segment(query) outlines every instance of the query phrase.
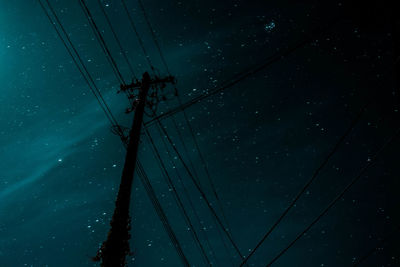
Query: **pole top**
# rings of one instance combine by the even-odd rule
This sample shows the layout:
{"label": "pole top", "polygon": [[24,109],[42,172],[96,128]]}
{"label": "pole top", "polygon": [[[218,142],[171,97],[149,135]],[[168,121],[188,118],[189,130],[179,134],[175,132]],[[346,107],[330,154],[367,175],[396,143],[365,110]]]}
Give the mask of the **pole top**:
{"label": "pole top", "polygon": [[120,84],[120,90],[116,93],[124,92],[127,96],[130,101],[131,105],[126,109],[125,113],[129,113],[135,110],[137,105],[140,92],[141,88],[145,85],[149,87],[149,91],[147,95],[146,104],[146,110],[147,108],[146,116],[152,117],[156,115],[157,108],[159,103],[163,101],[167,100],[164,90],[168,84],[176,84],[176,80],[174,76],[170,75],[164,77],[160,77],[156,75],[152,78],[148,72],[144,72],[141,80],[135,79],[129,84]]}

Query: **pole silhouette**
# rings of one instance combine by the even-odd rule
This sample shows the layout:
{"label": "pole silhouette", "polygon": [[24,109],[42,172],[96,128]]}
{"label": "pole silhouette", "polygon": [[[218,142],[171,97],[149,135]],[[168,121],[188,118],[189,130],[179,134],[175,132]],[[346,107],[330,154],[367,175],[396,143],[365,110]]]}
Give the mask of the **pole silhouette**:
{"label": "pole silhouette", "polygon": [[103,243],[97,254],[94,258],[95,261],[101,261],[101,266],[108,267],[113,267],[126,266],[126,256],[130,254],[130,248],[129,244],[130,234],[130,217],[129,213],[132,187],[140,139],[140,134],[143,121],[144,110],[146,103],[146,99],[151,80],[149,74],[145,72],[140,83],[139,95],[135,102],[136,103],[134,117],[132,127],[129,134],[129,138],[127,144],[127,152],[116,202],[114,213],[110,222],[111,228],[106,239]]}

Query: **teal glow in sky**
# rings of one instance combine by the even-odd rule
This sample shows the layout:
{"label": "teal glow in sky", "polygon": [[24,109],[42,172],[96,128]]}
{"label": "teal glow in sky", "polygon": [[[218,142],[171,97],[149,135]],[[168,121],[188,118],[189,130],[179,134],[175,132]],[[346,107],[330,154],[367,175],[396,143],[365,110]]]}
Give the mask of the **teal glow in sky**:
{"label": "teal glow in sky", "polygon": [[[371,96],[374,100],[344,143],[296,205],[249,261],[249,266],[264,266],[317,216],[370,159],[398,125],[396,76],[393,66],[393,30],[390,18],[392,8],[379,4],[375,6],[339,5],[334,1],[235,1],[167,1],[151,0],[144,3],[170,70],[177,80],[177,87],[184,102],[226,83],[238,74],[309,37],[316,28],[339,16],[340,20],[317,38],[232,87],[192,106],[186,110],[225,213],[233,237],[244,256],[249,253],[314,172]],[[125,155],[125,151],[118,137],[112,133],[109,123],[37,2],[37,1],[1,1],[0,15],[0,267],[33,266],[81,267],[96,266],[91,260],[108,231]],[[365,266],[395,266],[399,262],[397,241],[399,237],[398,198],[398,142],[394,142],[367,173],[334,207],[273,266],[350,266],[373,248],[380,247],[368,260]],[[128,105],[127,97],[117,93],[120,86],[91,30],[77,1],[50,1],[108,104],[122,126],[129,127],[133,116],[123,113]],[[214,266],[239,266],[240,260],[226,239],[222,239],[213,218],[177,157],[164,146],[165,137],[153,126],[150,131],[187,210]],[[180,266],[180,261],[138,178],[134,183],[132,202],[132,234],[131,245],[134,255],[130,257],[128,266]],[[147,139],[143,138],[139,155],[155,191],[192,266],[206,266],[158,166]],[[218,206],[182,112],[175,115],[178,130],[170,118],[163,120],[171,137],[189,165],[194,169],[213,205]],[[119,1],[108,1],[104,6],[138,77],[150,69]],[[126,1],[151,59],[161,76],[167,74],[137,1]],[[130,82],[133,78],[96,1],[86,1],[125,79]],[[160,106],[159,112],[178,106],[178,100],[170,93],[167,102]]]}

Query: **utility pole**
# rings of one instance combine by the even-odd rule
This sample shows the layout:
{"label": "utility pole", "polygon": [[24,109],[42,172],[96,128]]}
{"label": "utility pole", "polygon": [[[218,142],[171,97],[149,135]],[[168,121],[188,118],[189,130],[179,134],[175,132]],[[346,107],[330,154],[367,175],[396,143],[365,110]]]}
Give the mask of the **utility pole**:
{"label": "utility pole", "polygon": [[[94,258],[95,261],[101,261],[101,267],[122,267],[126,266],[126,256],[130,254],[130,247],[129,245],[131,222],[129,213],[132,187],[140,140],[141,129],[143,122],[143,118],[146,106],[152,108],[153,102],[148,101],[150,87],[154,89],[149,98],[158,100],[157,91],[158,88],[164,88],[166,83],[174,83],[174,79],[171,75],[164,78],[156,77],[152,80],[149,74],[145,71],[141,81],[137,80],[128,85],[121,85],[121,90],[127,93],[128,98],[134,99],[131,107],[127,109],[127,113],[134,111],[134,118],[127,142],[127,151],[119,189],[116,201],[114,213],[110,222],[111,228],[108,233],[107,240],[103,242],[101,247]],[[134,90],[139,90],[138,94],[135,95]]]}

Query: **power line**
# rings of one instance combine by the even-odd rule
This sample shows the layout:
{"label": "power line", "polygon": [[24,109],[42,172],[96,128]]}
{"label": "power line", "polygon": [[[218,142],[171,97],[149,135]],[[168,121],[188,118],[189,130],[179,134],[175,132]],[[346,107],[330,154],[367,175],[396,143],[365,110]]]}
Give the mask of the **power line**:
{"label": "power line", "polygon": [[[159,202],[156,197],[153,189],[143,168],[138,161],[139,167],[139,175],[152,202],[168,234],[171,240],[181,259],[185,266],[190,266],[189,262],[184,254],[180,245],[173,231]],[[86,77],[83,73],[72,54],[57,28],[43,5],[39,0],[39,2],[49,20],[56,30],[58,35],[62,41],[64,45],[76,64],[81,73],[87,82],[90,88],[92,89]],[[83,63],[79,55],[68,36],[65,30],[51,6],[48,0],[46,0],[48,5],[68,40],[68,41],[79,59],[94,86],[95,84],[89,73]],[[118,125],[118,123],[112,115],[111,111],[105,101],[102,97],[99,91],[98,92],[103,103],[100,101],[98,96],[93,92],[99,103],[105,112],[110,121],[113,126]],[[121,138],[123,142],[126,140],[123,135],[123,133],[119,133]],[[103,104],[105,105],[107,109],[104,109]],[[91,17],[90,12],[88,15]]]}
{"label": "power line", "polygon": [[124,0],[121,0],[121,2],[126,13],[129,21],[130,23],[130,25],[136,36],[143,53],[153,73],[154,73],[154,69],[155,70],[150,58],[145,47],[142,39],[139,34],[132,17],[128,9]]}
{"label": "power line", "polygon": [[168,74],[170,74],[169,68],[167,63],[163,54],[157,38],[154,31],[146,12],[143,4],[141,0],[138,0],[139,5],[144,15],[145,20],[150,30],[153,40],[160,55],[160,57],[166,69]]}
{"label": "power line", "polygon": [[137,168],[138,166],[137,172],[148,195],[155,208],[158,215],[168,235],[182,262],[185,267],[191,267],[188,260],[183,252],[182,248],[171,226],[161,205],[156,196],[155,192],[143,167],[140,161],[137,159]]}
{"label": "power line", "polygon": [[[38,0],[39,3],[46,16],[55,30],[59,38],[62,42],[68,53],[71,57],[74,63],[78,69],[88,86],[91,91],[95,97],[98,103],[113,127],[117,127],[118,131],[122,131],[118,124],[109,107],[105,101],[101,93],[89,72],[85,65],[83,61],[68,35],[58,16],[49,1],[45,0],[50,10],[54,17],[62,32],[61,33],[45,7],[42,2]],[[63,39],[66,37],[67,42]],[[75,53],[76,57],[77,58],[72,54]],[[64,38],[63,38],[62,33],[64,34]]]}
{"label": "power line", "polygon": [[200,219],[200,218],[194,204],[191,199],[191,195],[188,190],[176,165],[173,160],[172,155],[164,139],[164,136],[159,126],[157,124],[157,129],[159,133],[160,137],[161,140],[165,148],[165,151],[169,158],[179,182],[182,187],[190,207],[192,210],[194,214],[206,241],[207,244],[211,252],[214,256],[216,261],[218,261],[218,260],[215,256],[215,252],[214,252],[210,242],[206,231],[204,227],[201,226],[205,223]]}
{"label": "power line", "polygon": [[212,206],[204,192],[201,188],[196,180],[179,152],[169,136],[169,135],[166,130],[163,126],[160,121],[157,121],[160,127],[167,139],[170,144],[181,162],[188,174],[196,188],[197,189],[213,215],[222,229],[225,234],[240,257],[243,259],[245,258],[243,256],[228,230],[224,225],[224,224],[221,220]]}
{"label": "power line", "polygon": [[175,119],[173,117],[172,119],[173,125],[178,136],[178,138],[182,146],[187,159],[188,159],[190,167],[191,167],[192,171],[193,174],[200,186],[201,188],[202,186],[201,181],[198,175],[191,156],[189,152],[183,137],[181,132]]}
{"label": "power line", "polygon": [[[207,179],[210,184],[213,193],[215,197],[219,207],[222,215],[228,228],[230,228],[226,217],[224,211],[222,204],[218,195],[215,187],[210,175],[206,162],[202,154],[196,138],[194,134],[193,128],[188,118],[185,110],[183,110],[183,114],[191,136],[193,140],[198,154],[201,161],[206,174]],[[160,56],[161,60],[165,67],[168,74],[171,75],[167,62],[164,56],[160,45],[157,37],[150,21],[148,15],[144,6],[142,0],[137,0],[144,16],[146,22],[150,31],[154,42],[156,46]],[[197,174],[193,164],[190,156],[187,152],[186,146],[184,141],[177,126],[176,122],[174,118],[172,118],[173,123],[176,129],[180,139],[188,157],[190,165],[192,166],[193,172],[198,181],[201,187],[200,180]],[[183,105],[179,94],[176,93],[178,99],[179,105]],[[175,88],[175,89],[177,93],[177,89]]]}
{"label": "power line", "polygon": [[[194,135],[192,127],[188,118],[185,110],[183,111],[186,123],[187,124],[196,147],[203,166],[209,182],[212,188],[212,190],[215,196],[223,217],[228,228],[230,228],[224,212],[219,198],[216,192],[216,190],[212,181],[209,174],[208,169],[200,150],[196,139]],[[159,53],[159,55],[168,74],[171,75],[167,61],[166,61],[157,37],[148,17],[147,13],[141,0],[138,0],[140,7],[145,18],[145,20],[151,33],[154,42]],[[201,187],[201,183],[199,177],[196,172],[196,170],[189,154],[186,147],[185,142],[177,125],[176,120],[172,118],[173,123],[183,147],[187,155],[188,159],[193,171],[194,176]],[[180,97],[176,88],[175,89],[176,95],[180,104],[182,103]],[[228,249],[225,243],[225,240],[221,237],[222,241],[225,248],[229,255]],[[222,234],[217,225],[217,230],[222,237]],[[215,221],[216,225],[218,223]]]}
{"label": "power line", "polygon": [[[161,139],[166,151],[167,155],[169,155],[170,161],[173,165],[173,167],[175,170],[176,175],[180,183],[183,188],[185,194],[191,208],[200,226],[203,224],[193,203],[191,200],[191,195],[188,191],[178,169],[173,161],[171,153],[164,139],[165,135],[162,132],[161,128],[158,124],[156,127],[159,133]],[[214,217],[212,217],[214,220],[215,225],[216,223],[216,228],[223,245],[232,264],[234,266],[233,262],[231,260],[228,248],[224,241],[224,239],[216,221]],[[216,261],[218,261],[218,259],[215,255],[210,242],[208,238],[206,230],[202,227],[201,228],[202,232],[203,231],[207,244],[212,252],[214,256]],[[216,265],[219,266],[219,264]]]}
{"label": "power line", "polygon": [[[179,140],[181,141],[184,150],[188,159],[190,165],[193,171],[193,175],[196,179],[199,184],[200,187],[202,187],[201,182],[197,173],[190,155],[186,146],[183,138],[174,117],[172,117],[173,124],[177,132]],[[212,217],[216,226],[216,228],[220,237],[227,254],[229,255],[229,251],[222,234],[217,222],[214,217]],[[226,226],[230,229],[228,222],[222,209],[222,217],[224,218]],[[217,200],[218,202],[218,198],[217,196]],[[161,132],[160,135],[162,135]],[[156,127],[159,128],[161,127]]]}
{"label": "power line", "polygon": [[[173,232],[171,227],[160,204],[155,196],[154,191],[146,175],[142,166],[139,166],[138,171],[139,175],[152,202],[170,238],[178,252],[185,266],[189,266],[189,264],[174,233]],[[118,126],[118,124],[107,104],[101,95],[100,91],[97,88],[90,74],[83,63],[77,51],[73,45],[59,19],[48,1],[46,1],[65,35],[72,48],[76,54],[93,85],[98,92],[99,96],[93,91],[93,93],[113,126]],[[118,74],[117,76],[123,81],[122,74],[121,76],[114,59],[112,57],[103,38],[94,22],[90,12],[84,2],[80,1],[81,4],[89,21],[92,22],[92,29],[98,33],[98,40],[100,40],[103,47],[114,66]],[[91,89],[93,89],[87,78],[84,74],[66,43],[43,5],[39,0],[39,2],[49,20],[54,27],[57,33],[79,70]],[[119,135],[124,144],[126,140],[122,132],[118,132]],[[103,103],[99,100],[103,100]]]}
{"label": "power line", "polygon": [[362,108],[345,132],[339,139],[336,143],[332,149],[321,163],[314,172],[310,178],[302,188],[284,211],[258,243],[255,247],[241,264],[242,267],[254,254],[257,250],[263,243],[273,231],[281,222],[283,219],[294,206],[299,199],[305,192],[317,177],[322,169],[324,168],[329,161],[338,150],[341,145],[357,124],[358,123],[368,104],[362,107]]}
{"label": "power line", "polygon": [[85,15],[93,31],[93,32],[101,47],[114,72],[114,73],[121,84],[125,84],[125,81],[119,69],[117,64],[110,51],[105,41],[92,16],[84,0],[78,0],[81,5],[83,12]]}
{"label": "power line", "polygon": [[[205,159],[198,143],[198,141],[194,133],[194,131],[189,119],[187,116],[186,112],[184,109],[183,114],[184,118],[188,127],[190,134],[195,145],[195,148],[199,156],[201,163],[203,167],[208,181],[211,187],[213,194],[214,195],[217,202],[222,215],[228,228],[230,229],[229,223],[224,211],[222,203],[219,197],[215,186],[210,174],[209,170],[207,166],[207,163]],[[179,96],[178,95],[179,103],[181,103]]]}
{"label": "power line", "polygon": [[[373,248],[369,250],[362,256],[358,258],[358,260],[353,263],[353,267],[355,267],[359,266],[364,262],[371,256],[377,252],[381,251],[386,247],[390,245],[390,239],[391,239],[395,238],[395,234],[394,236],[392,232],[391,235],[383,238],[378,238],[378,244]],[[396,230],[400,230],[400,229],[397,225]]]}
{"label": "power line", "polygon": [[378,156],[397,138],[400,133],[400,128],[398,128],[394,134],[387,140],[375,154],[374,156],[370,158],[368,164],[360,170],[359,174],[350,181],[346,186],[329,204],[302,232],[286,247],[273,258],[266,266],[269,267],[275,262],[285,253],[305,234],[333,207],[354,184],[360,179],[371,166],[375,163]]}
{"label": "power line", "polygon": [[136,80],[137,78],[134,71],[132,66],[128,58],[126,51],[123,49],[122,44],[118,37],[109,17],[106,12],[101,0],[97,0],[98,4],[99,5],[104,16],[108,24],[120,50],[120,51],[124,58],[132,75]]}
{"label": "power line", "polygon": [[[186,112],[184,111],[185,120],[187,124],[195,144],[204,168],[209,182],[212,188],[212,190],[216,198],[218,204],[221,210],[222,215],[227,225],[229,225],[225,215],[219,198],[217,194],[213,183],[211,179],[206,165],[203,157],[200,150],[196,139],[194,135],[192,127],[189,120],[188,120]],[[160,45],[158,39],[152,26],[142,1],[138,0],[138,2],[144,16],[146,22],[151,33],[152,38],[155,44],[162,62],[168,74],[171,75],[167,62],[164,56]],[[180,131],[174,118],[172,118],[173,122],[178,134],[179,138],[188,157],[189,162],[193,170],[194,178],[195,176],[201,188],[200,180],[197,174],[190,156],[188,152],[184,141],[181,135]],[[180,104],[181,104],[181,100],[176,88],[175,87],[176,94]],[[224,245],[225,249],[227,249],[224,239],[222,237],[222,241]],[[219,227],[216,227],[220,235],[221,235]]]}
{"label": "power line", "polygon": [[[142,167],[139,167],[140,176],[142,181],[151,200],[170,238],[181,259],[185,266],[190,266],[174,233],[157,199],[149,181]],[[98,92],[99,96],[95,93],[88,79],[84,74],[78,63],[69,48],[67,44],[63,39],[61,34],[55,25],[43,4],[39,1],[40,5],[48,18],[55,29],[60,39],[63,43],[74,62],[95,96],[103,110],[113,126],[118,126],[118,123],[105,101],[102,97],[100,91],[95,87]],[[96,86],[90,74],[83,63],[82,59],[69,38],[66,32],[54,10],[48,1],[46,0],[49,7],[54,16],[72,48],[77,56],[88,76],[93,85]],[[119,135],[124,144],[126,140],[122,132],[118,132]],[[91,17],[89,12],[89,17]]]}
{"label": "power line", "polygon": [[211,263],[203,246],[199,239],[199,238],[189,216],[188,215],[181,199],[167,170],[158,150],[156,146],[152,137],[147,129],[145,129],[145,133],[147,137],[150,142],[153,149],[153,151],[160,165],[161,170],[162,168],[163,175],[166,179],[166,181],[170,189],[172,190],[173,194],[178,206],[182,212],[186,222],[188,224],[190,232],[191,232],[204,258],[209,266],[211,266]]}
{"label": "power line", "polygon": [[357,261],[353,264],[353,267],[355,267],[359,266],[364,262],[371,256],[377,252],[377,251],[383,247],[385,246],[377,246],[370,250]]}
{"label": "power line", "polygon": [[[55,28],[57,32],[57,33],[64,45],[67,49],[74,62],[87,83],[104,111],[112,124],[113,126],[115,122],[115,124],[118,125],[109,108],[101,95],[99,90],[96,88],[98,92],[99,96],[97,96],[97,95],[91,86],[88,79],[84,74],[82,70],[79,66],[76,60],[68,47],[68,46],[55,25],[52,21],[49,15],[42,4],[39,0],[39,2],[44,10],[45,10],[47,16],[50,20]],[[124,80],[116,65],[114,60],[108,50],[103,38],[98,30],[97,26],[94,24],[94,26],[97,30],[104,44],[110,58],[113,62],[117,71],[119,74],[120,79]],[[86,9],[88,14],[93,23],[94,23],[94,22],[87,7],[83,1],[80,2],[86,7]],[[147,188],[147,190],[152,190],[154,191],[151,186],[151,184],[147,183],[146,184],[144,183]],[[140,176],[145,176],[143,167],[140,167],[139,170],[141,172]],[[66,34],[64,30],[63,31],[71,45],[72,47],[72,43],[69,39],[68,34]],[[344,189],[346,190],[341,194],[343,195],[348,189],[352,184],[351,185]],[[162,59],[165,64],[168,71],[168,67],[166,64],[165,60],[166,59]],[[139,2],[143,9],[143,3],[139,0]],[[90,79],[94,85],[95,87],[95,84],[92,78],[90,77]],[[312,225],[303,233],[303,234],[309,230],[312,226]],[[188,264],[187,258],[186,260],[183,260],[183,262]],[[48,1],[49,0],[46,0],[50,8],[51,9],[52,9]],[[82,61],[81,63],[86,71],[87,71]],[[158,44],[157,46],[160,52],[161,53],[161,50]],[[198,144],[195,140],[196,147],[198,148]],[[79,58],[79,54],[76,52],[75,48],[73,48],[78,56]],[[204,159],[203,161],[202,159],[204,166],[206,166]],[[90,76],[90,74],[88,71],[86,75]],[[112,30],[114,34],[114,37],[116,37],[115,32]],[[191,133],[193,136],[193,131],[191,128]],[[154,31],[152,30],[151,30],[153,35],[154,35]],[[104,103],[102,104],[100,100],[100,98]],[[147,178],[141,178],[143,179],[147,179],[147,182],[149,182]],[[61,27],[62,28],[63,28],[61,23],[59,23]],[[56,16],[54,12],[52,11],[54,16]],[[165,130],[161,125],[160,127],[164,130]],[[120,45],[121,51],[123,51],[121,46]],[[145,57],[149,60],[148,56]],[[146,20],[148,21],[148,19],[146,16]],[[150,62],[152,70],[153,68]],[[104,104],[106,108],[104,108],[103,104]],[[164,215],[164,216],[166,220],[165,213]],[[297,240],[292,243],[294,244]],[[56,17],[56,18],[58,22],[58,18]],[[171,145],[174,147],[173,143]],[[281,255],[285,253],[284,251]],[[162,53],[161,55],[162,57],[163,58]],[[129,61],[127,61],[128,63],[129,65]],[[189,126],[190,128],[190,124],[188,124]],[[225,229],[222,225],[223,229]],[[198,151],[200,152],[199,148]],[[176,153],[178,154],[177,150]],[[354,180],[353,185],[355,182]],[[217,194],[216,197],[218,198]],[[177,245],[174,246],[177,247]],[[108,110],[109,112],[106,111]],[[207,172],[208,174],[208,169]],[[333,203],[332,206],[334,205]],[[271,263],[272,264],[273,260]]]}
{"label": "power line", "polygon": [[[228,229],[230,229],[229,222],[224,212],[224,210],[214,184],[212,180],[208,169],[207,164],[201,152],[200,147],[195,136],[193,128],[188,118],[185,110],[183,110],[183,115],[188,128],[192,139],[195,145],[195,148],[197,152],[203,167],[206,174],[207,179],[211,187],[213,193],[217,202],[223,218]],[[183,138],[180,131],[178,126],[174,117],[172,117],[173,124],[177,132],[178,136],[187,155],[190,164],[193,170],[194,177],[196,177],[200,187],[201,187],[201,182],[198,175],[197,176],[196,170],[189,154]],[[227,249],[226,245],[224,240],[222,239],[225,249]],[[181,103],[179,94],[178,96],[179,103]],[[218,231],[220,231],[218,227]]]}
{"label": "power line", "polygon": [[[143,166],[139,160],[137,160],[136,165],[137,166],[136,173],[137,173],[154,208],[167,233],[167,234],[179,256],[184,266],[190,267],[189,261],[185,255],[179,242],[174,232],[158,199],[147,175],[143,167]],[[121,137],[122,143],[125,149],[127,149],[127,145],[126,140],[122,135]],[[93,260],[98,261],[101,257],[101,249]],[[130,225],[127,226],[130,228]]]}
{"label": "power line", "polygon": [[298,49],[303,47],[309,43],[315,38],[320,35],[326,30],[332,26],[340,20],[336,18],[326,25],[315,30],[308,36],[303,40],[298,43],[291,46],[288,49],[280,51],[275,54],[264,59],[262,63],[256,65],[246,70],[239,73],[229,80],[224,83],[219,87],[208,91],[204,94],[196,97],[183,104],[149,120],[150,121],[145,122],[145,126],[149,126],[155,123],[159,120],[162,120],[188,108],[193,105],[205,99],[225,90],[254,75],[273,64],[277,62],[286,57]]}
{"label": "power line", "polygon": [[[83,0],[80,0],[81,7],[97,40],[98,41],[103,52],[112,69],[117,80],[120,84],[125,84],[125,81],[107,45],[104,38],[98,28],[86,4]],[[109,25],[116,41],[117,42],[121,52],[123,54],[126,61],[131,72],[132,76],[136,78],[135,74],[126,55],[125,51],[124,51],[117,35],[112,26],[111,22],[108,17],[100,1],[98,0],[101,9]],[[128,94],[125,90],[124,93],[127,97],[127,98],[131,105],[133,104],[133,100],[130,99]],[[120,128],[119,131],[123,131]]]}

